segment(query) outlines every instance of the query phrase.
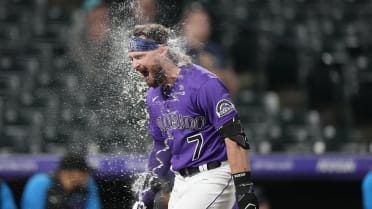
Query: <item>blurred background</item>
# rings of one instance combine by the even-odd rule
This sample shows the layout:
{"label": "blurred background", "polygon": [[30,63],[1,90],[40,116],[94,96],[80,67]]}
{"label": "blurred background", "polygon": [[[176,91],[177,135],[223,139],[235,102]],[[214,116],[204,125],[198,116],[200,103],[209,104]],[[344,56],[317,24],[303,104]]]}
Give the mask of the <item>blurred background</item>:
{"label": "blurred background", "polygon": [[[0,154],[1,162],[0,175],[8,180],[18,201],[26,179],[34,172],[49,169],[37,167],[40,160],[55,162],[53,156],[72,150],[99,157],[98,162],[108,162],[106,156],[135,156],[147,150],[150,140],[147,135],[143,96],[145,91],[137,86],[136,76],[128,73],[126,55],[119,50],[126,30],[137,23],[157,22],[173,28],[178,34],[183,34],[187,18],[186,9],[192,7],[202,8],[208,11],[210,28],[207,41],[217,44],[221,53],[218,59],[225,60],[221,72],[229,72],[232,77],[226,76],[226,84],[233,79],[231,91],[247,134],[251,140],[251,150],[254,178],[273,208],[362,208],[361,183],[363,177],[371,167],[372,137],[372,0],[205,0],[193,5],[189,1],[181,0],[0,0]],[[97,175],[105,208],[131,208],[130,176],[102,169]],[[17,164],[25,159],[31,160],[37,166],[24,172]],[[122,170],[120,162],[114,169]]]}

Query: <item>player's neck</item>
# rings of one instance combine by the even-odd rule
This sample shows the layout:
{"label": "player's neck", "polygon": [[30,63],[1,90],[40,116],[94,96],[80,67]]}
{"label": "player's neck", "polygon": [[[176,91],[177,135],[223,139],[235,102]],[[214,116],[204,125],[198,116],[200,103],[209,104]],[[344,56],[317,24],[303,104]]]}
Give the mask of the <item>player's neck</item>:
{"label": "player's neck", "polygon": [[182,69],[178,67],[174,65],[174,66],[171,67],[173,68],[168,68],[166,71],[166,76],[164,84],[174,84],[176,81],[179,74],[181,70]]}

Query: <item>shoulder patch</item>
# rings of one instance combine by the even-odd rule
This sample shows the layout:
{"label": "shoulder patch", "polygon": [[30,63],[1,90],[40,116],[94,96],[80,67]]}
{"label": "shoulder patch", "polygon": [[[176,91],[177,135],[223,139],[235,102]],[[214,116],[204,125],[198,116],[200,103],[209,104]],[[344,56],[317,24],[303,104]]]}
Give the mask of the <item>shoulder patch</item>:
{"label": "shoulder patch", "polygon": [[235,109],[234,105],[230,101],[226,99],[223,99],[219,101],[216,106],[216,113],[219,118],[220,118],[226,115],[234,110],[235,110]]}

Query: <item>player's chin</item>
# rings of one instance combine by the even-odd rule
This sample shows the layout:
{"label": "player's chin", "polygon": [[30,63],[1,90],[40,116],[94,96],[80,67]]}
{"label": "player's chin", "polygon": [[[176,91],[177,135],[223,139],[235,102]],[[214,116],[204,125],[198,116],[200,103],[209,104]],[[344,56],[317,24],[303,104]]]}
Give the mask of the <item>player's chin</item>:
{"label": "player's chin", "polygon": [[153,80],[155,79],[152,79],[148,77],[147,78],[146,76],[145,81],[149,87],[156,87],[159,85]]}

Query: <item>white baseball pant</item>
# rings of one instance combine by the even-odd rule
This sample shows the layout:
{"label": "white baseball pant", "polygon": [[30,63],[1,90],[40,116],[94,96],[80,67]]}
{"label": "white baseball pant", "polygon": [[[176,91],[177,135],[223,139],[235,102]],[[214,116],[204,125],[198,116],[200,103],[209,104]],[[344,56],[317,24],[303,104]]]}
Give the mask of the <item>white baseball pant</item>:
{"label": "white baseball pant", "polygon": [[184,177],[176,172],[173,190],[171,193],[168,205],[168,209],[231,209],[235,201],[235,187],[233,181],[229,164],[225,161],[217,168],[201,172],[189,177]]}

